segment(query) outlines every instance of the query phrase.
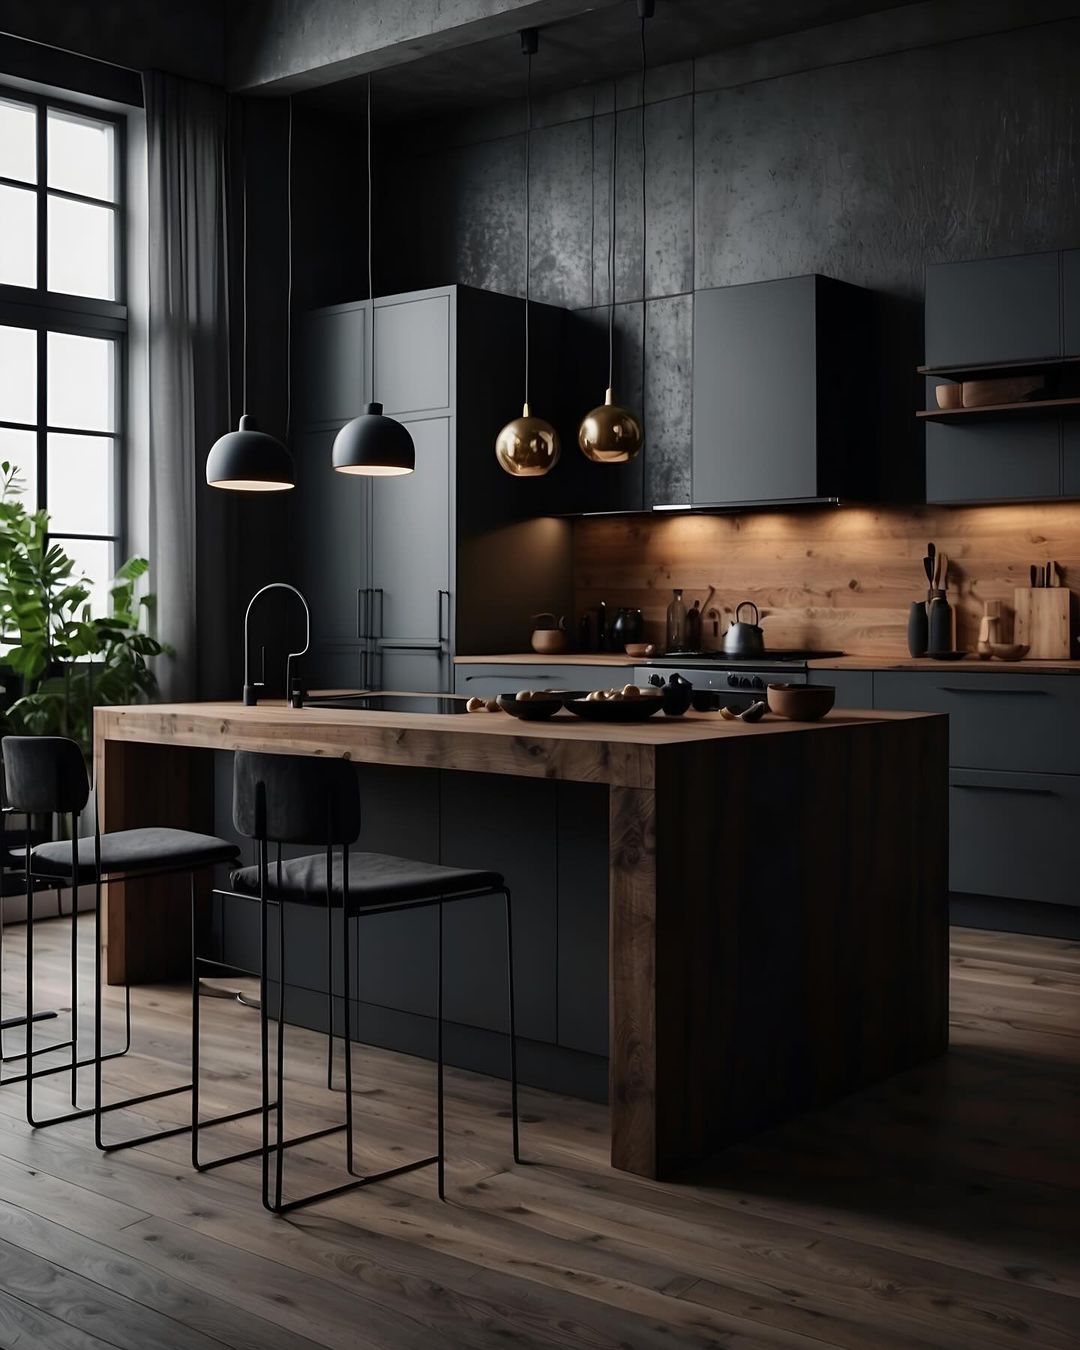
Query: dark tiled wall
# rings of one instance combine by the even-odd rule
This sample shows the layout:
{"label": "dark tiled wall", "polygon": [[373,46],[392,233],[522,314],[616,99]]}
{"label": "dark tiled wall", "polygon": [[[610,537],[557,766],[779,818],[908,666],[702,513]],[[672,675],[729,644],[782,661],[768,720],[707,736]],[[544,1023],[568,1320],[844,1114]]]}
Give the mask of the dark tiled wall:
{"label": "dark tiled wall", "polygon": [[[1080,244],[1080,21],[1068,20],[924,46],[943,31],[944,17],[935,29],[898,29],[891,40],[911,47],[879,55],[814,34],[658,70],[650,76],[647,107],[646,416],[650,473],[659,499],[683,500],[687,495],[693,290],[819,271],[872,288],[876,293],[885,491],[903,496],[921,459],[921,437],[911,414],[920,394],[913,370],[921,358],[922,278],[925,263]],[[503,105],[450,124],[414,129],[384,148],[383,212],[379,227],[380,289],[406,289],[452,281],[521,294],[524,286],[523,155],[520,107]],[[606,304],[612,87],[562,93],[538,105],[532,154],[532,292],[540,300],[591,312]],[[616,278],[619,390],[632,405],[641,389],[642,268],[639,84],[631,75],[614,90],[618,108]],[[872,33],[874,53],[886,42],[878,24]]]}

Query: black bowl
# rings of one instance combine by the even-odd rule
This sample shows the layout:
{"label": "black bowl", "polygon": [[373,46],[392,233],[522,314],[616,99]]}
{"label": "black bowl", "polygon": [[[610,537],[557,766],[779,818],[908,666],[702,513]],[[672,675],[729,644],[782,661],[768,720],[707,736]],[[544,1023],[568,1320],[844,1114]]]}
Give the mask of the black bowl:
{"label": "black bowl", "polygon": [[638,722],[646,720],[661,710],[663,703],[662,698],[650,696],[617,700],[587,701],[583,695],[564,696],[564,706],[573,714],[584,720],[613,723],[626,722]]}
{"label": "black bowl", "polygon": [[519,701],[514,693],[499,694],[496,700],[503,711],[522,720],[541,721],[551,719],[563,706],[563,696],[559,694]]}

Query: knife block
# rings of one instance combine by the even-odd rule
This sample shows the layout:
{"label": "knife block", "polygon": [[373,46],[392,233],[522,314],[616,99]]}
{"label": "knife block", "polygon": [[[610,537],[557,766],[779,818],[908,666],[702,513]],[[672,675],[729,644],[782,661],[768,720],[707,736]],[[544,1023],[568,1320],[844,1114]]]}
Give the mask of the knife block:
{"label": "knife block", "polygon": [[1014,641],[1028,645],[1027,656],[1037,659],[1068,659],[1071,655],[1071,592],[1066,586],[1041,588],[1017,588],[1014,592]]}

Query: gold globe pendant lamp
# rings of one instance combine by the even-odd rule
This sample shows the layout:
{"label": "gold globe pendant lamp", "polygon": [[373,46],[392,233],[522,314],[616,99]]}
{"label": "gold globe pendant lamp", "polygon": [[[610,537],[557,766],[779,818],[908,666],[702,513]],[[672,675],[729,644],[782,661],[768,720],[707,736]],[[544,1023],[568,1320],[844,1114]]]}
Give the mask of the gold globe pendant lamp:
{"label": "gold globe pendant lamp", "polygon": [[[642,451],[645,439],[641,420],[617,402],[614,387],[614,353],[616,182],[618,111],[613,97],[611,156],[609,187],[609,230],[608,253],[609,307],[608,337],[609,349],[608,385],[603,403],[586,414],[578,429],[578,445],[586,458],[596,463],[617,464],[630,462]],[[641,173],[642,215],[642,394],[644,398],[646,239],[645,85],[646,63],[645,24],[654,11],[654,0],[638,0],[641,49]]]}
{"label": "gold globe pendant lamp", "polygon": [[533,477],[546,475],[558,463],[561,447],[558,432],[548,421],[531,413],[529,402],[530,344],[530,248],[531,244],[530,213],[530,156],[532,121],[532,92],[531,81],[532,59],[538,49],[538,29],[528,28],[521,31],[521,49],[527,60],[526,92],[525,175],[525,288],[524,321],[525,385],[522,415],[510,421],[500,430],[495,443],[496,458],[505,472],[514,477]]}

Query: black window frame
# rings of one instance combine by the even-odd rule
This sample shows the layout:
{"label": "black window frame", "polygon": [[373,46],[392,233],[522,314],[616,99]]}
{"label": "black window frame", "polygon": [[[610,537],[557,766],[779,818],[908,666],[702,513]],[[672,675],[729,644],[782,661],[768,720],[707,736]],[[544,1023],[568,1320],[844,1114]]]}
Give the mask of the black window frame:
{"label": "black window frame", "polygon": [[[128,326],[127,287],[128,212],[127,207],[127,120],[125,115],[67,99],[29,91],[0,83],[0,99],[36,109],[36,183],[0,176],[0,185],[34,191],[36,204],[36,284],[33,288],[0,282],[0,325],[32,329],[36,334],[37,381],[35,425],[0,419],[0,427],[36,432],[36,509],[48,509],[48,437],[51,432],[101,437],[113,443],[112,531],[108,534],[50,533],[51,540],[98,541],[110,544],[110,576],[93,580],[100,585],[110,581],[123,558],[127,477],[127,348]],[[114,215],[115,300],[78,296],[48,289],[48,213],[50,196],[112,208]],[[114,340],[113,385],[114,429],[99,432],[47,423],[48,380],[47,344],[49,332]],[[113,126],[114,194],[112,202],[48,186],[48,113],[51,109]]]}

